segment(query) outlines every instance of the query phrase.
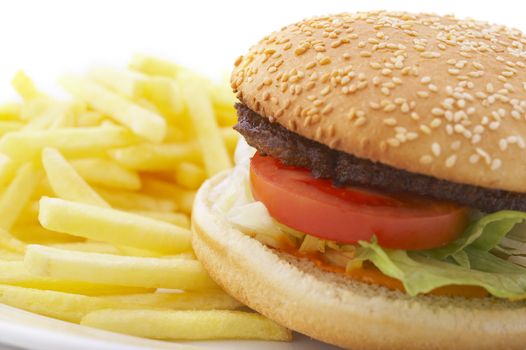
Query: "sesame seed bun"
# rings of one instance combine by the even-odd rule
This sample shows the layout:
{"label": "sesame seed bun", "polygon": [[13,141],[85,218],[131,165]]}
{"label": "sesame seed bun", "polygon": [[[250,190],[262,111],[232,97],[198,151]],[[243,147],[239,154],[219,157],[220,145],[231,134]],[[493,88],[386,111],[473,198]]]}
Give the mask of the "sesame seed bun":
{"label": "sesame seed bun", "polygon": [[520,31],[502,26],[439,15],[384,12],[367,12],[320,17],[306,20],[288,26],[266,37],[237,60],[231,79],[232,86],[241,101],[254,111],[309,139],[315,140],[337,150],[402,169],[455,182],[516,192],[526,192],[526,158],[519,155],[526,149],[526,52],[524,46],[526,39]]}
{"label": "sesame seed bun", "polygon": [[309,262],[268,248],[256,240],[247,236],[233,227],[223,218],[212,211],[210,193],[229,173],[222,173],[207,181],[198,192],[194,203],[192,220],[193,246],[196,254],[214,280],[233,296],[253,309],[285,326],[320,340],[350,349],[372,350],[461,349],[493,350],[504,349],[523,349],[526,342],[526,303],[501,300],[493,298],[471,299],[456,297],[423,296],[413,297],[378,286],[362,283],[342,275],[322,271]]}

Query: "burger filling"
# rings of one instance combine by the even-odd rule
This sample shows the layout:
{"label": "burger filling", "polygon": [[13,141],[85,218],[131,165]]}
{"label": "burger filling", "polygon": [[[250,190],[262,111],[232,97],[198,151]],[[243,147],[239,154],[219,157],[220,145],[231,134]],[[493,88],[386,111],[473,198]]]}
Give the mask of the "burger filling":
{"label": "burger filling", "polygon": [[[363,282],[379,284],[389,288],[402,290],[411,295],[430,293],[474,297],[492,296],[510,299],[526,298],[526,227],[522,223],[526,216],[523,211],[505,210],[495,211],[498,200],[507,200],[507,205],[513,208],[521,205],[516,194],[506,192],[467,187],[468,194],[464,201],[439,199],[442,195],[423,195],[401,190],[406,184],[393,184],[393,175],[384,176],[392,186],[388,190],[379,186],[358,185],[353,181],[341,181],[326,175],[332,171],[315,166],[328,162],[317,158],[311,146],[324,147],[311,141],[293,140],[288,131],[269,131],[268,126],[259,127],[258,133],[267,131],[266,137],[246,130],[255,130],[253,118],[251,128],[247,128],[240,112],[240,122],[237,127],[259,151],[240,141],[236,155],[236,166],[232,174],[214,189],[214,209],[234,226],[269,247],[310,259],[321,268],[338,273],[344,273]],[[489,197],[482,207],[475,202],[465,205],[478,196],[477,191]],[[416,178],[416,185],[432,179],[425,176],[407,173]],[[380,178],[378,171],[370,174],[369,178]],[[434,191],[448,182],[432,185]],[[265,140],[262,146],[254,139]],[[315,167],[322,175],[316,177]],[[334,164],[341,167],[341,163],[337,159]],[[482,210],[495,212],[486,215]]]}

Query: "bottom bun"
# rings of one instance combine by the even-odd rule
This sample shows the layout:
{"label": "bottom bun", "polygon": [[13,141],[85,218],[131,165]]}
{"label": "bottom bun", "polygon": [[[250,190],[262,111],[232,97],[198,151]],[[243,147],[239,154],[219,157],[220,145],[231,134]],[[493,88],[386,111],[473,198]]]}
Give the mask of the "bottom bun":
{"label": "bottom bun", "polygon": [[225,218],[213,212],[210,197],[211,190],[229,174],[223,173],[206,182],[199,191],[194,204],[192,222],[194,251],[215,281],[234,297],[251,308],[286,327],[322,341],[355,350],[383,349],[395,350],[427,349],[526,349],[526,303],[501,300],[496,298],[470,299],[459,297],[420,296],[412,297],[400,292],[356,281],[345,275],[323,271],[306,259],[301,259],[269,248],[231,226]]}

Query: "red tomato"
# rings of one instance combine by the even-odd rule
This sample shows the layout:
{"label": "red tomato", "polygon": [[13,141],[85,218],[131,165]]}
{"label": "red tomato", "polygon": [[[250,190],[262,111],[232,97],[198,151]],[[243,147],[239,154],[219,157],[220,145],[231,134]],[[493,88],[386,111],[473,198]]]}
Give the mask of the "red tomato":
{"label": "red tomato", "polygon": [[254,197],[265,204],[271,216],[281,223],[304,233],[324,239],[344,243],[356,243],[361,240],[370,241],[374,235],[381,246],[388,248],[410,250],[436,248],[447,244],[459,236],[468,224],[468,208],[457,205],[408,194],[389,194],[356,187],[334,187],[330,180],[313,178],[308,169],[286,166],[277,159],[257,153],[251,160],[251,185]]}

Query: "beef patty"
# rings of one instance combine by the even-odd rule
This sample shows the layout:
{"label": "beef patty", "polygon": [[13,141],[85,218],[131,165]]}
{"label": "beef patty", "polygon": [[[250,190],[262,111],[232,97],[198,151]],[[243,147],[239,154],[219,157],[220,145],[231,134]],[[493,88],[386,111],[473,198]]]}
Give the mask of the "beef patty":
{"label": "beef patty", "polygon": [[391,192],[407,192],[430,197],[440,200],[450,201],[476,208],[486,212],[491,212],[506,209],[526,211],[526,194],[522,193],[486,188],[439,179],[431,176],[414,173],[392,167],[388,165],[357,157],[341,151],[334,150],[323,144],[306,138],[288,130],[279,124],[259,115],[243,104],[237,103],[236,107],[238,114],[238,122],[234,128],[243,135],[247,142],[262,153],[278,158],[287,165],[304,167],[310,169],[314,177],[331,179],[336,186],[355,185],[364,186]]}

